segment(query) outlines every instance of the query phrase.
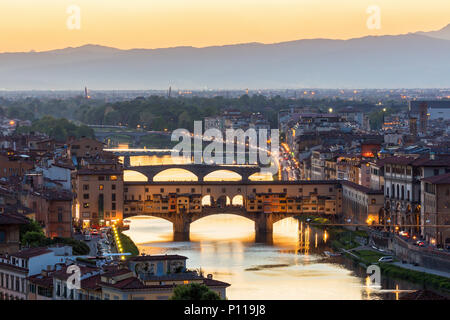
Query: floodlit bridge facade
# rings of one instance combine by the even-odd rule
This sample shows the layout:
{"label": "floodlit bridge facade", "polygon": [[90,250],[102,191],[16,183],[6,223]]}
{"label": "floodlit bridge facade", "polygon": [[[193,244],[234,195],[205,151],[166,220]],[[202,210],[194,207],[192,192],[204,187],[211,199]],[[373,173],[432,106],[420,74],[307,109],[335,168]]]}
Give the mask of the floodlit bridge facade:
{"label": "floodlit bridge facade", "polygon": [[255,225],[256,242],[271,242],[273,229],[273,224],[285,218],[299,216],[303,214],[318,214],[330,216],[339,216],[342,212],[342,185],[337,181],[332,180],[324,181],[196,181],[174,182],[124,182],[124,218],[142,215],[152,216],[164,219],[173,223],[174,240],[189,240],[190,224],[200,219],[211,215],[222,214],[232,214],[241,216],[253,221]]}

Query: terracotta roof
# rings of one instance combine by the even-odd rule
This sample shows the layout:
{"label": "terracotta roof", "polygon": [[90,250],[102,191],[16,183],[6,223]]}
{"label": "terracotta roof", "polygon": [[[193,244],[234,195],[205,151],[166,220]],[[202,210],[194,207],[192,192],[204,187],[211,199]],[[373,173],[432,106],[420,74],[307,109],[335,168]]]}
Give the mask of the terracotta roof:
{"label": "terracotta roof", "polygon": [[421,180],[423,181],[434,184],[450,184],[450,173],[445,173],[447,174],[443,174],[435,176],[424,178]]}
{"label": "terracotta roof", "polygon": [[381,190],[370,189],[370,188],[360,185],[350,181],[344,180],[343,179],[342,184],[362,192],[366,194],[374,194],[372,195],[379,194],[383,194],[385,193]]}
{"label": "terracotta roof", "polygon": [[[135,277],[131,277],[118,282],[114,284],[111,284],[102,282],[101,285],[106,287],[110,287],[118,289],[125,291],[130,290],[140,290],[159,289],[163,289],[172,288],[178,285],[171,283],[173,284],[150,285],[146,285],[142,283],[139,279]],[[216,280],[204,278],[202,283],[208,286],[221,287],[226,287],[230,286],[230,284]]]}
{"label": "terracotta roof", "polygon": [[89,290],[97,290],[101,289],[100,282],[101,284],[101,275],[99,274],[92,276],[82,280],[80,285],[82,289]]}
{"label": "terracotta roof", "polygon": [[[59,270],[54,273],[54,277],[60,279],[64,280],[68,279],[71,274],[69,273],[67,273],[67,268],[70,266],[65,266],[60,270]],[[89,273],[92,273],[100,270],[96,267],[90,267],[88,266],[76,265],[80,268],[81,274],[82,275]]]}
{"label": "terracotta roof", "polygon": [[52,252],[50,249],[43,247],[38,247],[34,248],[31,248],[19,251],[19,252],[12,253],[11,256],[18,258],[23,258],[25,259],[34,257],[38,256]]}
{"label": "terracotta roof", "polygon": [[4,213],[0,213],[0,224],[3,225],[22,224],[27,224],[29,223],[27,219],[23,214],[16,212],[2,212]]}
{"label": "terracotta roof", "polygon": [[13,265],[8,263],[0,262],[0,269],[6,269],[10,270],[17,271],[25,273],[28,273],[29,270],[28,269]]}
{"label": "terracotta roof", "polygon": [[36,284],[42,287],[51,288],[53,287],[53,277],[52,273],[48,273],[50,274],[47,276],[40,274],[38,274],[31,276],[27,278],[30,283]]}
{"label": "terracotta roof", "polygon": [[397,156],[389,157],[385,158],[385,163],[393,164],[410,165],[418,167],[421,166],[440,166],[438,167],[446,166],[450,166],[450,155],[435,155],[435,158],[433,159],[428,155],[424,155],[419,157]]}

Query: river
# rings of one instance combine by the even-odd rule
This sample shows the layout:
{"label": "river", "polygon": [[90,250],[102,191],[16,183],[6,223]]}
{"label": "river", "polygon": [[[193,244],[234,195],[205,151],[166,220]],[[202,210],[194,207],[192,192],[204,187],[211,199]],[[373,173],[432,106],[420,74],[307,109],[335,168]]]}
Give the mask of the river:
{"label": "river", "polygon": [[[403,293],[397,291],[421,288],[410,283],[382,277],[382,289],[376,289],[367,285],[367,275],[363,269],[344,257],[327,258],[322,252],[329,250],[330,237],[321,230],[315,230],[292,218],[282,220],[274,224],[273,244],[255,243],[254,223],[246,218],[224,213],[223,214],[206,217],[192,223],[190,230],[191,234],[189,242],[173,242],[172,227],[171,222],[151,217],[138,217],[130,218],[130,229],[126,232],[138,246],[141,253],[152,254],[176,254],[187,256],[187,269],[201,269],[205,274],[212,274],[215,279],[232,284],[227,290],[227,299],[282,299],[286,300],[321,299],[341,299],[345,300],[384,299],[389,300],[398,299]],[[188,173],[168,171],[157,179],[166,180],[196,180]],[[133,160],[135,165],[166,163],[166,159],[138,157]],[[126,180],[140,180],[132,171],[126,176]]]}

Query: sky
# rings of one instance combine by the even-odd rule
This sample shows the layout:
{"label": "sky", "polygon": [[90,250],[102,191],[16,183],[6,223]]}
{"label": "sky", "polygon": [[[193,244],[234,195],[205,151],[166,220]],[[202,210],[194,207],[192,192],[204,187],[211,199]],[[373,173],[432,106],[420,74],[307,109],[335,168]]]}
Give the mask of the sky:
{"label": "sky", "polygon": [[[199,47],[254,42],[271,43],[302,39],[320,38],[347,39],[371,35],[402,34],[410,32],[439,30],[450,23],[450,1],[445,0],[247,0],[0,0],[0,52],[14,52],[41,51],[92,44],[104,45],[122,49],[139,48],[161,48],[179,46],[192,46]],[[374,11],[368,14],[367,9],[372,6],[378,6],[380,14],[380,29],[368,28],[367,21],[374,16]],[[72,9],[71,5],[79,9],[79,15]]]}

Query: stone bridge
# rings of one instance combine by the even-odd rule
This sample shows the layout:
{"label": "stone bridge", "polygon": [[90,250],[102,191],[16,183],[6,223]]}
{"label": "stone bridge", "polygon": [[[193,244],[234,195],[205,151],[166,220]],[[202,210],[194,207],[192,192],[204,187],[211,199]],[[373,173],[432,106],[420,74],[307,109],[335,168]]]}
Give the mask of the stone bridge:
{"label": "stone bridge", "polygon": [[218,165],[196,164],[175,164],[173,165],[161,165],[139,166],[126,166],[125,170],[131,170],[136,171],[141,173],[147,177],[149,182],[153,181],[154,176],[163,171],[170,169],[182,169],[191,172],[196,175],[199,181],[204,181],[205,176],[211,173],[216,171],[223,170],[230,171],[238,174],[242,177],[242,181],[248,181],[250,176],[261,171],[260,166],[253,166],[249,165],[245,166],[235,165]]}
{"label": "stone bridge", "polygon": [[217,207],[212,207],[204,206],[202,212],[192,213],[152,213],[143,213],[139,215],[144,215],[161,218],[171,222],[173,225],[173,229],[174,241],[189,241],[190,237],[190,224],[198,220],[211,215],[222,214],[231,214],[240,216],[252,220],[255,224],[255,241],[263,243],[272,243],[273,239],[273,224],[286,218],[293,217],[299,214],[280,212],[265,213],[259,212],[247,212],[244,207],[235,206]]}

